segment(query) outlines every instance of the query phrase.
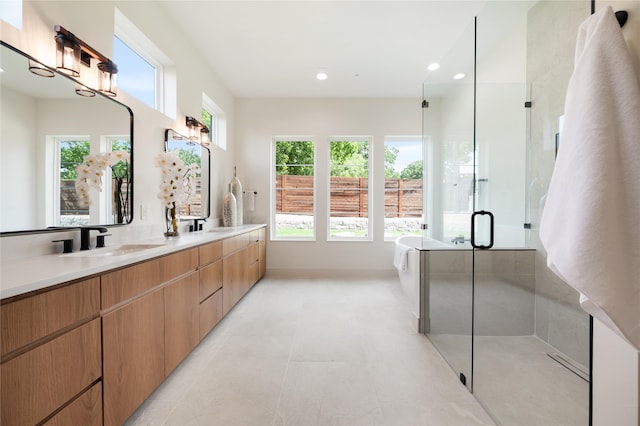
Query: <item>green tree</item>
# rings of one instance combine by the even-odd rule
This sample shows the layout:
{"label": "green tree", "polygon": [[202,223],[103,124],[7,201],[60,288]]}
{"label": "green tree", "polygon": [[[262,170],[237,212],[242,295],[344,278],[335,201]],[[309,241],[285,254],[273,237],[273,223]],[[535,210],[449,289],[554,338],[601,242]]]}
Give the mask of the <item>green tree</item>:
{"label": "green tree", "polygon": [[331,176],[354,177],[368,177],[368,143],[360,141],[332,141],[330,145]]}
{"label": "green tree", "polygon": [[420,160],[412,162],[405,167],[400,174],[400,178],[405,179],[421,179],[423,176],[423,161]]}
{"label": "green tree", "polygon": [[60,145],[60,154],[61,158],[60,167],[60,180],[73,180],[77,178],[76,168],[82,161],[84,157],[90,153],[90,142],[86,140],[84,141],[63,141]]}
{"label": "green tree", "polygon": [[384,157],[385,159],[385,178],[399,178],[400,176],[399,172],[394,167],[397,156],[399,152],[399,149],[395,147],[390,147],[385,145]]}
{"label": "green tree", "polygon": [[278,175],[293,175],[312,176],[314,165],[314,144],[310,141],[276,141],[276,171]]}

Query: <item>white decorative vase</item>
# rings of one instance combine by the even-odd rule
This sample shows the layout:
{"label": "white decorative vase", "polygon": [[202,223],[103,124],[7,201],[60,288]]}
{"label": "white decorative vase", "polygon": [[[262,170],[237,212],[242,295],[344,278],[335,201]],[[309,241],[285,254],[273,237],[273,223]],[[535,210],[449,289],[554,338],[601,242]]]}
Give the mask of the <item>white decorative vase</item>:
{"label": "white decorative vase", "polygon": [[225,195],[223,203],[223,225],[226,227],[232,227],[237,226],[237,210],[236,199],[230,188],[229,192]]}
{"label": "white decorative vase", "polygon": [[236,200],[237,221],[237,225],[243,225],[243,194],[242,185],[239,179],[236,174],[236,168],[234,165],[234,176],[230,182],[230,190],[233,194]]}

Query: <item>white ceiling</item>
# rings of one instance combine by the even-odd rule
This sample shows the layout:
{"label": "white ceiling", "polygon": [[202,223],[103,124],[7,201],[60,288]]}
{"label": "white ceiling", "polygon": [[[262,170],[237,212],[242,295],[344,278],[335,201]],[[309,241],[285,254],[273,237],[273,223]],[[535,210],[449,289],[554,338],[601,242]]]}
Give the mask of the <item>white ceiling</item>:
{"label": "white ceiling", "polygon": [[[443,61],[463,32],[472,28],[474,18],[486,4],[486,0],[464,1],[419,1],[242,1],[186,1],[170,0],[163,3],[172,17],[236,97],[421,97],[423,82],[428,75],[427,66],[432,62]],[[449,81],[455,71],[444,66],[429,77]],[[316,80],[315,75],[319,68],[325,68],[330,78],[324,81]]]}

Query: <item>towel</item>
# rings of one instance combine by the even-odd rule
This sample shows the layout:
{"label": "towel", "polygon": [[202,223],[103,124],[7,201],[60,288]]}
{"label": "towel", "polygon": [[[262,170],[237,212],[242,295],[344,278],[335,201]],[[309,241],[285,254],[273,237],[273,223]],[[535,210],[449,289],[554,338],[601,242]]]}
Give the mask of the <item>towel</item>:
{"label": "towel", "polygon": [[547,253],[547,265],[568,284],[581,293],[581,307],[640,350],[640,87],[620,27],[609,5],[582,22],[578,33],[574,69],[566,94],[564,126],[557,158],[540,224],[540,239]]}
{"label": "towel", "polygon": [[402,271],[406,271],[408,264],[408,252],[413,249],[409,246],[401,245],[396,245],[394,253],[394,259],[393,266]]}

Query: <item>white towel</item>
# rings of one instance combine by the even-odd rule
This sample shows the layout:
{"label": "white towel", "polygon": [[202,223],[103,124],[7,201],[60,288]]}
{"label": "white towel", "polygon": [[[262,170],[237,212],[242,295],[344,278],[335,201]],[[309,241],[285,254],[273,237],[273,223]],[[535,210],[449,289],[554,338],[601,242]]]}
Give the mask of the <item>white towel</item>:
{"label": "white towel", "polygon": [[402,271],[406,271],[408,264],[408,252],[413,249],[409,246],[401,245],[396,245],[394,253],[394,259],[393,266]]}
{"label": "white towel", "polygon": [[568,86],[565,107],[565,120],[557,159],[540,225],[540,238],[547,252],[547,262],[550,268],[571,286],[581,293],[581,306],[640,350],[640,88],[621,30],[611,7],[606,7],[589,17],[580,27],[577,40],[574,71]]}

